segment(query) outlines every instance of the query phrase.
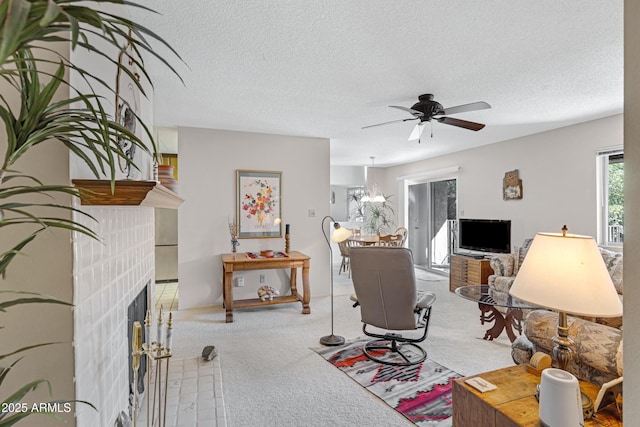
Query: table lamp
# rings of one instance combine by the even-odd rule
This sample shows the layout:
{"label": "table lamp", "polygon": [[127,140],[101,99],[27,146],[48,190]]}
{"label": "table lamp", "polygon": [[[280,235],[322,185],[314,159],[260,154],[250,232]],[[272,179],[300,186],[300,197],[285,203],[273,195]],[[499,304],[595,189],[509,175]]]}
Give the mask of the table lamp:
{"label": "table lamp", "polygon": [[[333,259],[331,243],[332,242],[337,243],[341,242],[349,238],[352,234],[351,230],[342,227],[330,216],[325,216],[322,221],[321,225],[323,234],[329,247],[330,255],[330,282],[331,290],[330,288],[331,300],[331,334],[320,338],[320,342],[322,345],[335,346],[344,344],[345,340],[343,337],[334,335],[334,314],[333,301],[334,297],[333,286]],[[330,219],[334,224],[334,230],[331,236],[331,242],[325,230],[325,220]]]}
{"label": "table lamp", "polygon": [[560,233],[537,233],[509,292],[512,297],[559,312],[557,335],[551,339],[556,345],[553,350],[553,355],[560,368],[566,371],[572,356],[572,340],[568,335],[567,313],[584,316],[601,317],[613,317],[622,315],[622,305],[595,241],[592,237],[567,234],[567,229],[565,225]]}

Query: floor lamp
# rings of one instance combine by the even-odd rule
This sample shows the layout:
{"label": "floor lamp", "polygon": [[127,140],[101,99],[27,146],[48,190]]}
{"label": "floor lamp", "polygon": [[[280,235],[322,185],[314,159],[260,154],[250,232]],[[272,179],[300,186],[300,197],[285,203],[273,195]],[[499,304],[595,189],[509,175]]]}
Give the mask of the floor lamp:
{"label": "floor lamp", "polygon": [[[330,282],[331,290],[330,288],[331,300],[331,335],[320,337],[320,344],[328,346],[335,346],[344,344],[345,340],[344,337],[334,335],[334,309],[333,302],[334,298],[333,283],[333,257],[331,243],[332,242],[336,243],[343,242],[352,235],[352,231],[346,228],[341,227],[331,216],[325,216],[322,221],[321,225],[323,234],[328,245],[330,253]],[[330,219],[334,224],[334,230],[331,236],[331,241],[325,231],[325,221]]]}

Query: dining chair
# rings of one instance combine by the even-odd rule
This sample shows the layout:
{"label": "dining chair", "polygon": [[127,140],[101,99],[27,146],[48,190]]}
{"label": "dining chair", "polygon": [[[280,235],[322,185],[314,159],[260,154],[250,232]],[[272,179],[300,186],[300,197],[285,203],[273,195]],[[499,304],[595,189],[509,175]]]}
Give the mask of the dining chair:
{"label": "dining chair", "polygon": [[383,235],[379,236],[378,245],[378,246],[382,246],[401,247],[402,245],[402,237],[398,235],[394,234],[389,234],[391,235]]}
{"label": "dining chair", "polygon": [[398,227],[394,233],[396,235],[402,236],[401,237],[401,242],[400,246],[405,246],[406,241],[408,233],[408,232],[407,228],[403,227]]}
{"label": "dining chair", "polygon": [[348,272],[348,277],[351,278],[350,269],[350,248],[347,240],[338,242],[338,244],[342,258],[341,264],[339,270],[339,275],[343,272]]}

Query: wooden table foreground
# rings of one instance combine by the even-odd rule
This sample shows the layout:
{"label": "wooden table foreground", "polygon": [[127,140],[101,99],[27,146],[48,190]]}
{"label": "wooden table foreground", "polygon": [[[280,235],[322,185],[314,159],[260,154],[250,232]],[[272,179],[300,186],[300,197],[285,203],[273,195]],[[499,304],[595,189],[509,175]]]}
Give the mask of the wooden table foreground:
{"label": "wooden table foreground", "polygon": [[[518,365],[454,380],[452,396],[453,404],[453,427],[542,427],[539,418],[539,405],[535,397],[536,388],[540,381],[540,376],[529,372],[525,365]],[[615,406],[611,405],[597,413],[595,417],[584,421],[584,427],[612,427],[622,426],[622,421],[618,418]],[[497,389],[483,393],[468,385],[463,381],[473,377],[479,377],[497,386]],[[599,390],[599,386],[586,382],[580,381],[580,389],[594,401]]]}

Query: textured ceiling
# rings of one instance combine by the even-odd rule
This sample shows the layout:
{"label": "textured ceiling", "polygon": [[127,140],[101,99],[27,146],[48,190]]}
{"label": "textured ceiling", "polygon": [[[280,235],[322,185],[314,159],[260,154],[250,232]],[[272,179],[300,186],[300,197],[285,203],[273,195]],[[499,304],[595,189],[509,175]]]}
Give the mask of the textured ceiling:
{"label": "textured ceiling", "polygon": [[[378,167],[426,158],[620,113],[623,106],[623,2],[616,0],[463,1],[265,0],[220,1],[214,0],[145,0],[140,2],[161,13],[156,16],[134,12],[134,17],[156,31],[178,51],[187,65],[176,65],[186,85],[160,66],[153,66],[156,89],[154,97],[156,126],[187,126],[330,138],[332,165],[368,165],[372,155]],[[364,126],[411,116],[387,105],[411,106],[422,93],[431,93],[445,107],[479,101],[491,103],[492,109],[458,114],[453,117],[487,124],[483,130],[474,132],[439,123],[426,127],[421,143],[406,140],[416,122],[397,123],[363,130]]]}

